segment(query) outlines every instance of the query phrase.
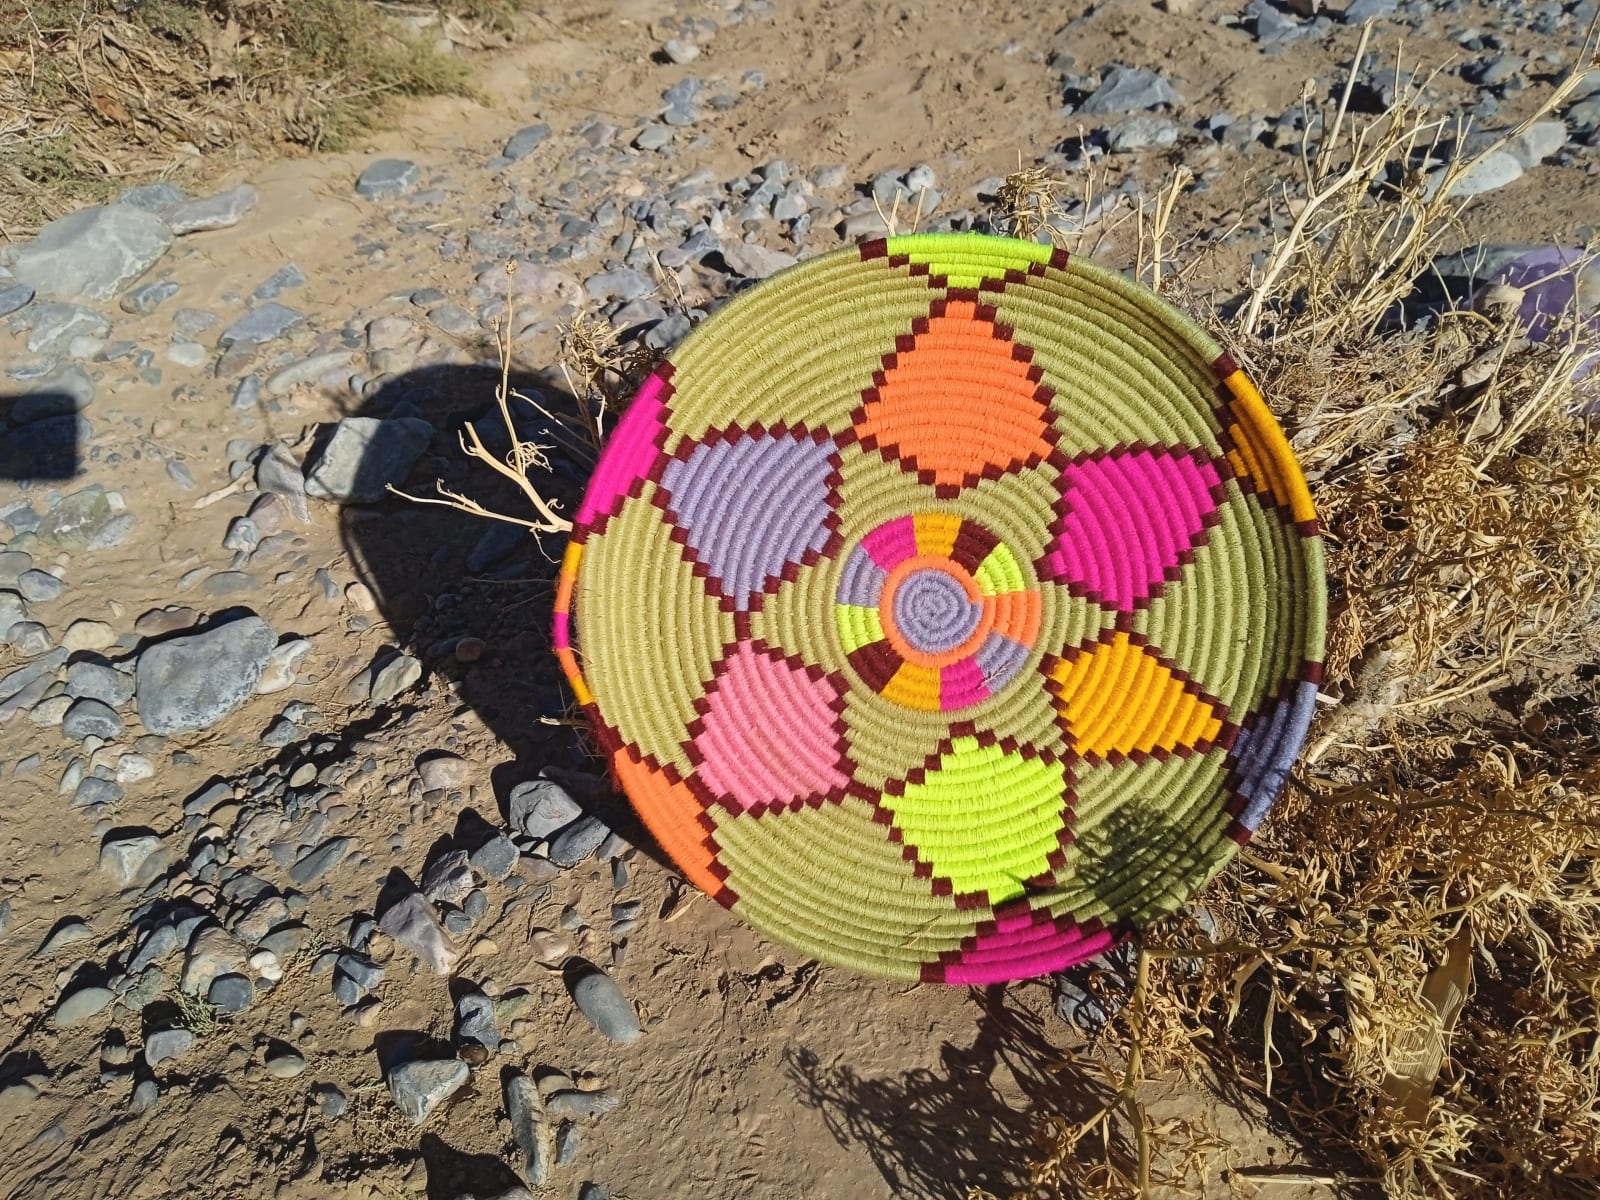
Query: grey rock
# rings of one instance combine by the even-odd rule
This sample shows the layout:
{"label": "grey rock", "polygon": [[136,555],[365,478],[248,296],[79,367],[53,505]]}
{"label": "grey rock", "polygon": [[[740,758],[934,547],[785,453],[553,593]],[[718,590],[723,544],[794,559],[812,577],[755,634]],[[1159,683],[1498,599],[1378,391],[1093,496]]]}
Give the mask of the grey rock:
{"label": "grey rock", "polygon": [[94,933],[85,922],[76,918],[68,918],[59,923],[47,938],[35,954],[40,957],[50,956],[70,946],[92,938]]}
{"label": "grey rock", "polygon": [[1356,25],[1372,20],[1390,16],[1398,9],[1399,0],[1351,0],[1342,13],[1340,18],[1345,24]]}
{"label": "grey rock", "polygon": [[256,189],[251,184],[241,184],[229,190],[209,197],[181,202],[163,211],[161,217],[176,236],[181,236],[196,232],[217,230],[230,227],[236,224],[257,207],[259,197]]}
{"label": "grey rock", "polygon": [[121,708],[133,697],[134,677],[109,665],[82,659],[68,666],[65,680],[67,694],[76,698],[94,700],[111,709]]}
{"label": "grey rock", "polygon": [[386,497],[386,485],[401,483],[432,440],[433,426],[418,418],[392,418],[348,417],[341,420],[306,472],[305,492],[312,497],[339,503],[373,503]]}
{"label": "grey rock", "polygon": [[327,872],[337,865],[349,850],[352,843],[350,838],[342,836],[329,839],[301,858],[288,871],[290,878],[298,887],[305,888],[315,886]]}
{"label": "grey rock", "polygon": [[519,130],[506,142],[501,155],[510,161],[518,161],[533,153],[548,137],[551,131],[549,126],[543,123],[525,127]]}
{"label": "grey rock", "polygon": [[91,736],[99,737],[105,741],[113,741],[122,735],[122,723],[115,710],[100,700],[92,698],[81,698],[74,701],[63,719],[61,730],[66,738],[80,742]]}
{"label": "grey rock", "polygon": [[400,653],[392,656],[372,672],[369,696],[370,703],[375,707],[383,707],[411,688],[420,680],[422,672],[421,662],[408,654]]}
{"label": "grey rock", "polygon": [[413,1126],[421,1126],[440,1105],[467,1083],[470,1072],[466,1063],[458,1059],[413,1061],[401,1064],[390,1070],[385,1081],[397,1106]]}
{"label": "grey rock", "polygon": [[277,1079],[289,1079],[297,1077],[304,1073],[307,1068],[307,1061],[296,1049],[280,1042],[270,1044],[263,1063],[268,1074]]}
{"label": "grey rock", "polygon": [[737,242],[722,245],[721,253],[723,260],[732,271],[744,277],[754,279],[765,279],[778,271],[795,264],[798,260],[792,255],[782,251],[771,250],[758,245]]}
{"label": "grey rock", "polygon": [[468,766],[465,760],[453,754],[442,754],[421,760],[417,765],[418,777],[425,791],[454,788],[464,785],[468,776]]}
{"label": "grey rock", "polygon": [[176,1028],[156,1031],[147,1036],[144,1043],[144,1057],[147,1065],[153,1070],[188,1053],[194,1044],[195,1034],[187,1028]]}
{"label": "grey rock", "polygon": [[49,651],[52,647],[49,632],[42,624],[32,621],[24,621],[13,624],[3,637],[17,653],[26,658],[36,657]]}
{"label": "grey rock", "polygon": [[195,929],[191,937],[180,979],[180,988],[189,995],[208,995],[214,979],[229,974],[240,974],[245,968],[245,949],[233,936],[220,926],[213,923],[204,923]]}
{"label": "grey rock", "polygon": [[437,329],[453,337],[466,337],[479,331],[478,321],[461,306],[453,304],[445,304],[432,307],[427,313],[429,320]]}
{"label": "grey rock", "polygon": [[10,644],[12,637],[10,631],[18,625],[30,621],[30,613],[20,594],[9,591],[0,591],[0,644]]}
{"label": "grey rock", "polygon": [[301,468],[288,449],[282,443],[274,442],[257,459],[255,474],[256,486],[260,492],[281,496],[297,520],[304,522],[309,520],[305,483]]}
{"label": "grey rock", "polygon": [[621,989],[610,976],[592,964],[579,960],[568,972],[568,988],[575,1005],[603,1036],[618,1043],[631,1043],[640,1037],[641,1029],[633,1006]]}
{"label": "grey rock", "polygon": [[1078,111],[1083,114],[1094,115],[1136,112],[1161,106],[1176,106],[1183,101],[1168,81],[1156,73],[1137,68],[1117,65],[1104,72],[1100,86],[1083,102]]}
{"label": "grey rock", "polygon": [[284,291],[305,286],[306,277],[296,263],[288,263],[276,271],[253,290],[252,297],[258,300],[274,300]]}
{"label": "grey rock", "polygon": [[311,650],[311,641],[303,638],[293,638],[275,647],[256,685],[257,694],[273,694],[287,689],[295,683],[299,662]]}
{"label": "grey rock", "polygon": [[225,549],[248,554],[256,549],[261,539],[261,533],[254,521],[247,516],[233,518],[226,531],[221,545]]}
{"label": "grey rock", "polygon": [[157,214],[187,200],[189,196],[183,189],[167,181],[159,181],[153,183],[133,186],[121,193],[117,199],[117,203],[131,206]]}
{"label": "grey rock", "polygon": [[142,285],[127,292],[120,301],[120,306],[123,311],[136,315],[149,315],[178,292],[179,285],[169,280]]}
{"label": "grey rock", "polygon": [[557,1128],[555,1140],[555,1160],[557,1165],[567,1166],[576,1160],[579,1150],[580,1137],[578,1128],[572,1121],[563,1121]]}
{"label": "grey rock", "polygon": [[451,905],[458,905],[474,887],[468,854],[465,850],[455,849],[439,855],[427,866],[421,881],[421,889],[430,901]]}
{"label": "grey rock", "polygon": [[338,1087],[330,1083],[320,1083],[313,1088],[311,1094],[323,1116],[334,1121],[344,1114],[348,1106],[348,1100]]}
{"label": "grey rock", "polygon": [[66,1028],[83,1024],[105,1010],[115,999],[113,992],[105,986],[83,987],[62,999],[51,1018],[56,1026]]}
{"label": "grey rock", "polygon": [[461,996],[456,1005],[456,1040],[458,1044],[476,1044],[492,1051],[498,1048],[501,1038],[495,1019],[494,1003],[487,996],[477,992],[470,992]]}
{"label": "grey rock", "polygon": [[302,314],[275,301],[269,301],[255,308],[231,324],[219,337],[219,345],[225,348],[240,345],[252,346],[265,344],[277,339],[302,322]]}
{"label": "grey rock", "polygon": [[35,290],[31,285],[24,283],[13,283],[0,288],[0,316],[6,316],[21,309],[33,301],[36,294]]}
{"label": "grey rock", "polygon": [[620,1098],[613,1093],[605,1091],[587,1092],[575,1089],[567,1089],[554,1092],[545,1098],[545,1107],[547,1115],[560,1119],[578,1120],[600,1116],[615,1110],[621,1103]]}
{"label": "grey rock", "polygon": [[497,881],[506,879],[516,867],[520,854],[515,844],[503,834],[498,834],[470,853],[470,864],[484,876]]}
{"label": "grey rock", "polygon": [[415,327],[412,322],[403,317],[395,316],[383,316],[375,319],[368,324],[366,334],[366,342],[369,352],[398,349],[408,345],[414,337]]}
{"label": "grey rock", "polygon": [[113,780],[88,775],[81,778],[74,788],[73,803],[74,807],[111,806],[120,803],[124,796],[123,788]]}
{"label": "grey rock", "polygon": [[459,958],[459,952],[445,931],[433,906],[422,893],[414,892],[404,897],[389,908],[378,921],[378,928],[414,954],[419,960],[436,974],[441,976],[450,974]]}
{"label": "grey rock", "polygon": [[1530,169],[1558,153],[1567,144],[1569,132],[1565,123],[1559,120],[1544,120],[1536,122],[1521,134],[1509,142],[1505,149],[1523,169]]}
{"label": "grey rock", "polygon": [[108,300],[147,271],[169,250],[174,236],[159,216],[130,205],[113,204],[88,207],[45,225],[33,240],[0,250],[0,265],[8,265],[18,280],[34,287],[39,295],[59,299]]}
{"label": "grey rock", "polygon": [[64,588],[62,581],[48,572],[40,570],[27,570],[17,577],[17,589],[24,599],[31,603],[47,603],[59,598]]}
{"label": "grey rock", "polygon": [[207,991],[207,1002],[219,1011],[230,1014],[242,1012],[252,1004],[255,998],[253,984],[247,976],[237,973],[227,973],[214,977]]}
{"label": "grey rock", "polygon": [[590,299],[598,303],[603,303],[614,300],[632,301],[649,295],[655,291],[655,284],[641,272],[627,267],[594,275],[585,280],[584,287]]}
{"label": "grey rock", "polygon": [[198,343],[190,341],[175,341],[168,346],[165,356],[166,360],[176,365],[189,369],[195,369],[205,364],[209,356],[208,350]]}
{"label": "grey rock", "polygon": [[421,171],[417,164],[408,160],[382,159],[373,163],[363,171],[355,186],[356,193],[363,198],[378,201],[398,198],[414,190],[421,178]]}
{"label": "grey rock", "polygon": [[335,964],[333,986],[334,995],[340,1002],[348,1007],[354,1006],[381,983],[384,977],[384,970],[362,954],[346,953],[338,956]]}
{"label": "grey rock", "polygon": [[542,778],[518,783],[511,791],[508,798],[509,821],[513,829],[534,840],[543,840],[584,816],[582,807],[567,791],[553,781]]}
{"label": "grey rock", "polygon": [[602,1185],[586,1180],[580,1187],[577,1200],[612,1200],[609,1190]]}
{"label": "grey rock", "polygon": [[240,707],[251,696],[277,640],[265,622],[254,614],[224,623],[205,632],[175,637],[148,647],[139,656],[135,672],[137,711],[147,731],[164,735],[207,728]]}
{"label": "grey rock", "polygon": [[699,47],[692,42],[675,38],[666,40],[662,47],[663,53],[674,63],[682,65],[697,59],[701,52]]}
{"label": "grey rock", "polygon": [[634,139],[633,146],[646,151],[658,151],[671,144],[676,133],[670,126],[657,123],[651,123],[644,126]]}
{"label": "grey rock", "polygon": [[161,839],[153,833],[144,832],[123,835],[109,839],[102,844],[99,861],[100,870],[110,874],[119,887],[127,887],[141,880],[141,873],[146,864],[161,847]]}
{"label": "grey rock", "polygon": [[1149,115],[1137,115],[1126,120],[1111,130],[1107,137],[1108,148],[1114,153],[1136,153],[1148,150],[1170,147],[1176,143],[1178,134],[1176,126],[1165,118]]}
{"label": "grey rock", "polygon": [[160,1092],[159,1086],[154,1079],[143,1079],[136,1084],[130,1097],[129,1106],[130,1111],[136,1114],[146,1112],[153,1108],[159,1100]]}
{"label": "grey rock", "polygon": [[41,302],[32,309],[33,326],[26,343],[30,353],[50,354],[64,348],[70,340],[77,336],[106,337],[111,329],[110,321],[105,315],[93,309],[69,302]]}
{"label": "grey rock", "polygon": [[23,574],[33,569],[33,560],[31,555],[26,552],[18,550],[0,549],[0,587],[9,588],[17,587]]}
{"label": "grey rock", "polygon": [[554,1129],[544,1118],[543,1104],[535,1081],[517,1072],[507,1079],[505,1087],[506,1108],[512,1129],[513,1138],[521,1154],[521,1169],[523,1177],[530,1187],[539,1188],[547,1185],[554,1156]]}
{"label": "grey rock", "polygon": [[[1485,155],[1459,176],[1450,187],[1449,195],[1453,198],[1465,198],[1490,192],[1509,185],[1522,176],[1523,168],[1517,158],[1504,148]],[[1430,197],[1442,185],[1445,168],[1440,167],[1431,173],[1426,192]]]}
{"label": "grey rock", "polygon": [[563,868],[571,868],[590,857],[611,832],[598,817],[585,816],[568,826],[551,841],[549,852],[550,860]]}
{"label": "grey rock", "polygon": [[272,396],[283,396],[298,388],[308,386],[318,382],[322,377],[347,365],[350,357],[350,351],[339,350],[318,354],[285,366],[272,374],[266,382],[266,390]]}
{"label": "grey rock", "polygon": [[62,549],[73,550],[85,549],[98,538],[115,514],[104,488],[97,484],[64,497],[52,506],[39,525],[37,535],[40,540]]}

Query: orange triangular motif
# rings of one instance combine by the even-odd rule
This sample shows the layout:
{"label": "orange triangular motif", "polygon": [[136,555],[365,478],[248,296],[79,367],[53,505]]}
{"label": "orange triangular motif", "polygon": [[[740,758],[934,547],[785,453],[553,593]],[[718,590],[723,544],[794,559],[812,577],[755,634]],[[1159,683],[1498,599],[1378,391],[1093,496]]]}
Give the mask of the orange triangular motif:
{"label": "orange triangular motif", "polygon": [[853,429],[866,448],[875,449],[948,497],[985,479],[1037,465],[1052,452],[1049,404],[1052,393],[1039,382],[1041,372],[1030,364],[1031,350],[1013,340],[1009,329],[994,322],[993,311],[969,301],[939,301],[875,375]]}

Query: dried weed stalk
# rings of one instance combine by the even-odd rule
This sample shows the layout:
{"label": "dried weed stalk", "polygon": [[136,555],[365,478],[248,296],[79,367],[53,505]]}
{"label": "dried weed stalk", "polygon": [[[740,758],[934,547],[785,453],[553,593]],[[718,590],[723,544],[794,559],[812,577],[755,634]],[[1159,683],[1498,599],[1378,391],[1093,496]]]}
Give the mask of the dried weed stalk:
{"label": "dried weed stalk", "polygon": [[[1299,189],[1280,195],[1293,217],[1237,313],[1213,321],[1277,407],[1314,485],[1329,550],[1332,621],[1324,708],[1303,767],[1263,831],[1203,899],[1217,932],[1175,921],[1147,936],[1129,1012],[1098,1049],[1123,1074],[1118,1096],[1137,1095],[1139,1069],[1209,1075],[1232,1100],[1258,1103],[1306,1153],[1302,1164],[1229,1164],[1221,1180],[1247,1194],[1268,1180],[1379,1187],[1389,1197],[1590,1197],[1600,1170],[1600,507],[1600,452],[1589,423],[1594,390],[1573,377],[1584,347],[1576,312],[1543,344],[1530,344],[1501,304],[1481,313],[1446,313],[1420,326],[1390,319],[1460,223],[1450,185],[1474,160],[1448,166],[1434,189],[1417,171],[1446,128],[1425,115],[1414,84],[1388,113],[1361,123],[1348,112],[1349,87],[1333,113],[1309,122]],[[1018,1197],[1138,1197],[1163,1184],[1148,1164],[1182,1158],[1193,1130],[1155,1131],[1127,1104],[1109,1106],[1093,1130],[1053,1119]],[[1165,192],[1144,222],[1140,274],[1197,307],[1190,279],[1157,272],[1173,211]],[[1592,58],[1593,44],[1546,106],[1560,105]],[[1024,211],[1040,185],[1023,178],[1009,195]]]}

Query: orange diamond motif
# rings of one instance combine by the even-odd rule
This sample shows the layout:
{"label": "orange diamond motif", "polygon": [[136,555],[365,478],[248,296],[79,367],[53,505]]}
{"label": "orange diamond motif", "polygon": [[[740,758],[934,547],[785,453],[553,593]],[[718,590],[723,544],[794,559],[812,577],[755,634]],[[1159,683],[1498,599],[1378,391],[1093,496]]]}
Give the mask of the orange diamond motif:
{"label": "orange diamond motif", "polygon": [[962,299],[935,301],[928,317],[914,321],[912,334],[901,337],[863,394],[864,404],[855,415],[854,432],[864,449],[875,450],[948,498],[979,482],[1040,464],[1054,449],[1048,408],[1054,392],[1041,383],[1042,371],[1031,363],[1032,349],[1013,340],[1011,329],[996,322],[993,308]]}

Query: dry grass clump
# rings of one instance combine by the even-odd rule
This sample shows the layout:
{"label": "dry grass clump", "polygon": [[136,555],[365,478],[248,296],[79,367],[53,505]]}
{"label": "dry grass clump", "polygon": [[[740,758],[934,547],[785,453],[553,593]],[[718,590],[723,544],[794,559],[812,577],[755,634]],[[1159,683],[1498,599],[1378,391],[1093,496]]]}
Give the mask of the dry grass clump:
{"label": "dry grass clump", "polygon": [[47,220],[135,181],[192,168],[202,156],[242,144],[336,148],[383,119],[388,97],[471,93],[469,67],[449,49],[501,42],[514,7],[509,0],[445,0],[420,6],[347,0],[22,0],[17,17],[0,26],[0,237],[21,238]]}
{"label": "dry grass clump", "polygon": [[[1231,1099],[1257,1105],[1312,1158],[1298,1165],[1229,1163],[1222,1179],[1245,1195],[1268,1182],[1323,1182],[1342,1194],[1470,1198],[1591,1196],[1600,1170],[1600,478],[1600,451],[1588,416],[1595,389],[1572,378],[1584,346],[1575,319],[1545,344],[1531,344],[1504,310],[1446,313],[1418,326],[1411,289],[1437,253],[1464,238],[1449,184],[1471,161],[1447,166],[1442,186],[1430,189],[1417,164],[1452,128],[1425,112],[1416,85],[1384,116],[1357,122],[1341,105],[1309,123],[1300,182],[1279,197],[1293,218],[1237,310],[1212,321],[1279,411],[1312,482],[1329,546],[1331,625],[1325,700],[1301,769],[1260,834],[1202,899],[1217,932],[1178,920],[1145,936],[1132,998],[1090,1052],[1121,1075],[1111,1104],[1087,1124],[1052,1121],[1021,1197],[1137,1197],[1164,1183],[1181,1191],[1217,1177],[1201,1129],[1154,1129],[1137,1101],[1145,1072],[1187,1072]],[[1170,194],[1149,212],[1141,264],[1161,263]],[[1166,288],[1191,307],[1201,306],[1188,270]]]}

